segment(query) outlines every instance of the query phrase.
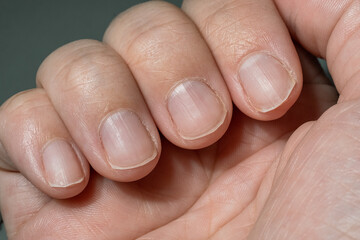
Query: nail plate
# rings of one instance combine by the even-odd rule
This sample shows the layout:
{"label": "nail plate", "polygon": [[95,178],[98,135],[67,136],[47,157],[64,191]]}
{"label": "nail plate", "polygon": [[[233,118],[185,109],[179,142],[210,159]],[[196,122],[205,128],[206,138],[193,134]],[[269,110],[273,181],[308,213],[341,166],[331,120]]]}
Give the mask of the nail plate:
{"label": "nail plate", "polygon": [[260,52],[262,53],[253,53],[246,57],[242,62],[239,68],[239,80],[250,104],[257,111],[265,113],[273,110],[277,108],[288,99],[294,87],[296,82],[293,75],[289,70],[287,70],[281,62],[269,54]]}
{"label": "nail plate", "polygon": [[192,140],[200,138],[215,132],[224,122],[227,112],[223,103],[211,88],[204,82],[200,79],[193,79],[182,82],[174,88],[168,97],[167,107],[173,121],[177,129],[179,134],[183,139]]}
{"label": "nail plate", "polygon": [[155,159],[157,152],[154,142],[145,126],[141,121],[137,114],[129,110],[121,110],[107,117],[103,122],[100,128],[100,136],[107,155],[110,166],[115,169],[131,169],[142,166]]}
{"label": "nail plate", "polygon": [[68,187],[79,183],[83,181],[85,177],[81,165],[77,156],[72,146],[65,140],[60,139],[56,139],[49,142],[45,147],[43,151],[43,163],[46,175],[46,179],[51,187]]}

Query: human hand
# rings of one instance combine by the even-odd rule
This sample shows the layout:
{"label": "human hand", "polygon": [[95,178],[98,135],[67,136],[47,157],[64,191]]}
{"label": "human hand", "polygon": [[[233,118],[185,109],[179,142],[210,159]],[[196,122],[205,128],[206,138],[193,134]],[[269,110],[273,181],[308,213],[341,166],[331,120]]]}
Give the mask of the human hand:
{"label": "human hand", "polygon": [[[318,5],[310,1],[275,1],[283,18],[298,41],[314,55],[326,56],[340,94],[340,103],[334,106],[316,122],[307,123],[296,130],[289,140],[289,135],[304,122],[315,119],[336,101],[336,92],[326,81],[310,56],[303,52],[304,89],[297,104],[281,119],[269,122],[257,121],[280,118],[297,99],[301,88],[301,72],[294,48],[284,26],[274,9],[243,1],[222,6],[198,0],[185,2],[184,9],[197,25],[211,50],[211,53],[194,26],[181,12],[165,3],[152,2],[133,8],[115,20],[106,33],[105,40],[116,52],[106,45],[92,41],[81,41],[70,44],[56,51],[42,65],[38,74],[39,89],[29,91],[16,96],[3,105],[0,113],[1,141],[4,146],[0,190],[1,206],[9,236],[14,239],[232,239],[316,239],[326,235],[335,239],[357,237],[359,212],[356,207],[358,202],[359,145],[357,140],[358,88],[357,74],[359,61],[353,53],[360,50],[356,31],[358,3]],[[253,85],[245,80],[257,81],[251,74],[238,74],[237,65],[250,56],[253,64],[258,59],[253,52],[264,52],[276,55],[282,62],[288,76],[291,90],[267,100],[255,91],[266,85]],[[138,144],[133,153],[113,152],[104,143],[106,134],[114,131],[114,126],[124,124],[126,120],[138,125],[130,130],[144,137],[132,140]],[[54,170],[52,162],[42,163],[44,159],[62,146],[69,151],[65,158],[54,158],[62,171],[57,177],[46,171],[47,166]],[[179,113],[188,109],[179,102],[206,99],[192,122]],[[106,124],[106,118],[120,109],[131,109],[132,113],[120,111],[110,123],[105,133],[101,130]],[[231,118],[231,102],[226,86],[230,89],[231,98],[242,111],[236,110]],[[129,181],[141,178],[150,172],[148,176],[136,182],[119,184],[104,177],[119,181]],[[130,167],[136,160],[153,160],[135,168]],[[62,140],[54,148],[46,149],[54,139]],[[273,88],[286,86],[280,77]],[[88,160],[96,171],[89,177]],[[188,92],[189,96],[176,100],[177,94]],[[72,143],[72,148],[65,146],[64,140]],[[155,125],[165,137],[159,137]],[[312,12],[318,13],[317,20],[313,18]],[[175,96],[175,100],[166,100],[168,96]],[[197,91],[209,95],[201,97]],[[210,146],[201,150],[184,150],[200,148]],[[22,174],[8,171],[19,170]],[[212,103],[212,109],[205,104]],[[56,199],[73,197],[66,200]]]}

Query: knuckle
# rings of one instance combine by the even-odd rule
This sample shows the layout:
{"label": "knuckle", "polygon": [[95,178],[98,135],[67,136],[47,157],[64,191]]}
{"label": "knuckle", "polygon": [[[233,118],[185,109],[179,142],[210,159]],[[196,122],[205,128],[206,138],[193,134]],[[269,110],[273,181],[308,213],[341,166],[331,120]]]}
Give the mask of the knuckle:
{"label": "knuckle", "polygon": [[[104,36],[105,41],[115,48],[120,54],[126,58],[126,62],[131,66],[145,64],[149,62],[153,64],[162,63],[172,59],[175,54],[179,54],[180,50],[179,46],[183,45],[185,39],[187,40],[194,35],[195,28],[190,20],[176,7],[168,3],[162,2],[148,2],[137,6],[118,16],[110,25]],[[127,33],[125,37],[122,33],[123,31]]]}
{"label": "knuckle", "polygon": [[124,55],[129,56],[128,60],[130,66],[140,65],[149,63],[153,66],[161,66],[165,63],[167,63],[172,60],[176,56],[182,55],[183,53],[179,47],[182,43],[186,42],[185,38],[191,34],[184,23],[175,19],[174,21],[164,23],[151,26],[150,28],[144,29],[131,41],[126,49],[127,53]]}
{"label": "knuckle", "polygon": [[11,118],[15,117],[15,119],[20,117],[24,118],[28,115],[34,115],[37,109],[51,106],[51,105],[44,90],[42,89],[31,89],[24,91],[20,92],[14,95],[5,102],[0,108],[0,116],[5,117]]}
{"label": "knuckle", "polygon": [[[200,30],[209,44],[215,56],[230,59],[232,62],[237,63],[241,57],[254,50],[259,48],[263,44],[269,41],[269,35],[265,27],[266,23],[270,21],[273,15],[268,13],[272,9],[271,2],[262,4],[257,1],[239,1],[233,0],[219,1],[215,1],[211,3],[207,3],[203,0],[195,1],[196,2],[201,2],[206,8],[195,8],[187,7],[190,15],[197,23]],[[189,1],[188,6],[193,3]]]}
{"label": "knuckle", "polygon": [[[55,90],[61,92],[60,96],[65,98],[75,94],[86,94],[88,95],[111,80],[113,80],[110,75],[118,72],[122,65],[121,58],[110,48],[99,42],[91,40],[81,40],[65,46],[57,50],[58,52],[51,56],[48,62],[45,61],[40,72],[39,80],[43,82],[45,89]],[[56,66],[57,70],[53,70]]]}
{"label": "knuckle", "polygon": [[101,76],[105,75],[111,68],[113,70],[114,62],[118,62],[113,58],[115,57],[110,55],[103,49],[82,49],[84,52],[77,54],[77,56],[70,60],[58,73],[56,79],[59,85],[61,91],[65,93],[70,92],[81,90],[90,91],[94,90],[100,85],[104,83],[98,79],[107,79]]}
{"label": "knuckle", "polygon": [[42,86],[48,84],[46,83],[50,81],[54,78],[51,78],[53,72],[57,70],[62,68],[68,64],[69,59],[71,60],[74,56],[82,53],[82,49],[90,49],[100,44],[97,40],[83,39],[82,40],[78,40],[67,44],[57,49],[47,56],[40,66],[37,72],[36,80],[38,85]]}
{"label": "knuckle", "polygon": [[5,102],[0,108],[0,138],[6,139],[6,136],[13,135],[19,137],[24,141],[30,141],[31,143],[32,136],[37,136],[38,132],[39,126],[38,120],[44,116],[44,113],[50,113],[54,112],[52,105],[47,97],[46,92],[42,89],[33,89],[18,93]]}
{"label": "knuckle", "polygon": [[[254,19],[261,17],[259,13],[260,9],[259,4],[255,1],[247,1],[227,0],[225,1],[216,1],[212,4],[208,4],[202,3],[206,9],[200,8],[191,8],[190,15],[195,18],[198,25],[201,30],[206,33],[218,32],[234,30],[234,28],[241,27],[242,32],[245,26],[249,25],[252,26],[255,24]],[[252,10],[256,8],[256,11]]]}

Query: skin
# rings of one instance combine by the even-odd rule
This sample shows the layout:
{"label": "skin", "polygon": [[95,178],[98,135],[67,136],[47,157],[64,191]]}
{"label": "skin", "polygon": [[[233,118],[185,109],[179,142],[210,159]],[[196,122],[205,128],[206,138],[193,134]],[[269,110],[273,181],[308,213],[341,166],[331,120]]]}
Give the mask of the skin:
{"label": "skin", "polygon": [[[38,72],[37,79],[38,88],[15,95],[0,107],[0,167],[0,203],[9,239],[20,239],[360,239],[360,180],[359,144],[360,74],[359,1],[299,1],[293,0],[259,1],[215,1],[187,0],[181,10],[163,2],[150,2],[135,7],[119,15],[106,31],[103,43],[91,40],[81,40],[62,47],[50,55],[43,63]],[[109,163],[99,132],[105,119],[119,109],[129,109],[138,115],[152,138],[156,151],[154,159],[139,167],[128,169],[113,169]],[[224,109],[224,116],[217,127],[195,138],[185,138],[167,110],[169,93],[186,79],[198,77],[214,91]],[[239,65],[252,54],[265,51],[280,60],[296,83],[289,96],[277,107],[270,111],[259,111],[246,96],[248,89],[237,85],[237,73]],[[62,187],[51,186],[43,164],[44,148],[55,139],[62,139],[73,143],[73,148],[78,150],[77,160],[84,176],[80,182]],[[324,76],[314,57],[319,56],[327,60],[336,88]],[[206,125],[208,119],[194,124],[194,131]],[[289,34],[300,44],[295,47]]]}

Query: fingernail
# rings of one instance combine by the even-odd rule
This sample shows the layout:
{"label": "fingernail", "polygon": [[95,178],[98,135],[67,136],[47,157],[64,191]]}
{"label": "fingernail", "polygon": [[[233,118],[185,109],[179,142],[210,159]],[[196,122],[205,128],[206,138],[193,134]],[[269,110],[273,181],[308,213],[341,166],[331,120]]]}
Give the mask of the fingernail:
{"label": "fingernail", "polygon": [[46,179],[51,187],[68,187],[74,185],[83,181],[85,177],[78,158],[74,150],[70,144],[65,140],[53,140],[46,145],[43,151],[43,162],[46,175]]}
{"label": "fingernail", "polygon": [[168,110],[180,136],[184,139],[188,140],[192,140],[200,138],[216,131],[224,122],[226,115],[226,110],[223,103],[209,86],[199,79],[200,80],[193,80],[193,79],[181,83],[175,87],[169,96],[167,104]]}
{"label": "fingernail", "polygon": [[104,120],[100,129],[100,136],[107,155],[110,166],[115,169],[130,169],[142,166],[155,159],[157,152],[154,142],[151,137],[149,132],[139,118],[136,113],[128,110],[122,110],[111,115]]}
{"label": "fingernail", "polygon": [[296,83],[294,78],[279,60],[265,53],[257,53],[247,56],[246,58],[242,63],[239,69],[239,80],[250,104],[257,111],[265,113],[275,109],[288,99]]}

